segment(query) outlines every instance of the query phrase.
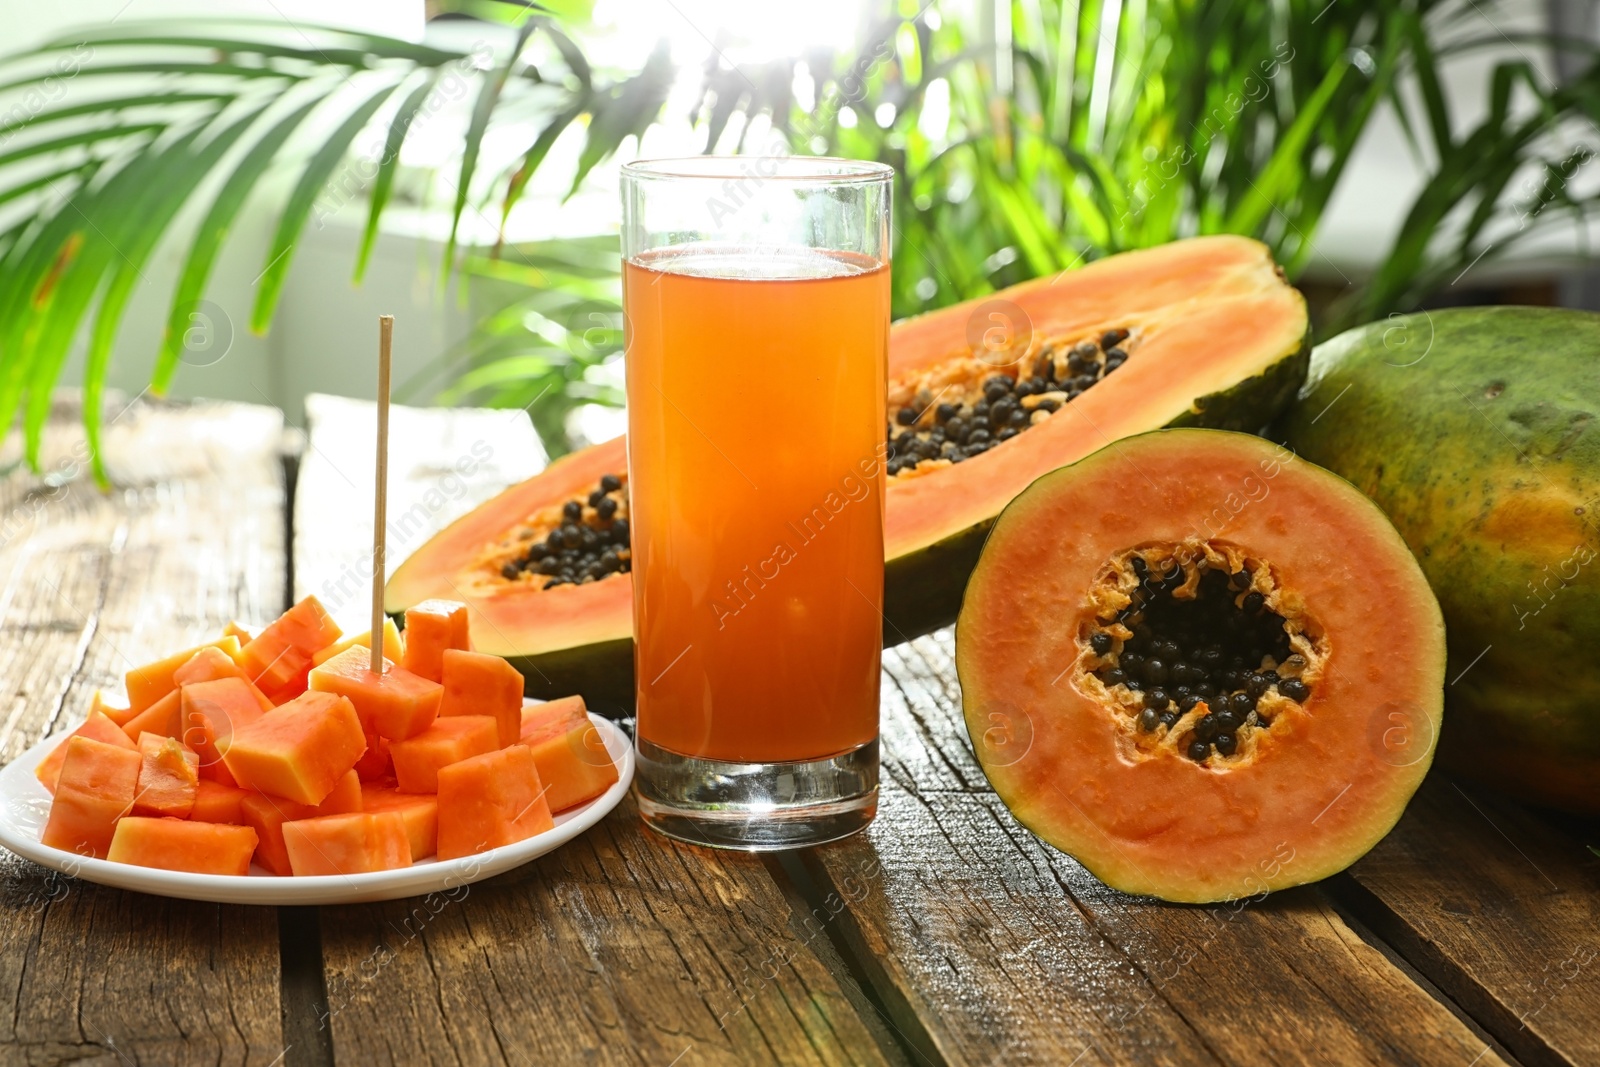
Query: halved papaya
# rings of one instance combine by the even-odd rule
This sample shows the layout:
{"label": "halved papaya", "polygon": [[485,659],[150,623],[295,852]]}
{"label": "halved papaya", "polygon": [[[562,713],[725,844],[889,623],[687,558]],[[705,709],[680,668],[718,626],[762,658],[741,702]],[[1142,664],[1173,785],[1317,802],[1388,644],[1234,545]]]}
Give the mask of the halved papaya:
{"label": "halved papaya", "polygon": [[1188,902],[1235,899],[1324,878],[1358,859],[1392,827],[1431,763],[1440,722],[1445,655],[1443,625],[1437,603],[1412,555],[1380,509],[1347,482],[1258,437],[1207,430],[1167,430],[1132,437],[1039,479],[1002,512],[972,576],[956,628],[956,658],[966,721],[979,761],[997,793],[1022,823],[1116,889]]}
{"label": "halved papaya", "polygon": [[[882,464],[887,478],[885,640],[895,643],[951,622],[985,534],[1002,508],[1035,478],[1123,436],[1174,424],[1259,429],[1292,399],[1306,371],[1308,322],[1303,297],[1285,282],[1265,246],[1244,238],[1217,235],[1109,257],[1091,265],[896,324],[891,331],[886,445]],[[619,438],[565,458],[458,520],[409,557],[388,582],[385,606],[394,614],[431,597],[466,601],[476,649],[505,656],[524,673],[529,695],[552,699],[578,691],[596,711],[613,715],[632,707],[631,594],[625,443]]]}

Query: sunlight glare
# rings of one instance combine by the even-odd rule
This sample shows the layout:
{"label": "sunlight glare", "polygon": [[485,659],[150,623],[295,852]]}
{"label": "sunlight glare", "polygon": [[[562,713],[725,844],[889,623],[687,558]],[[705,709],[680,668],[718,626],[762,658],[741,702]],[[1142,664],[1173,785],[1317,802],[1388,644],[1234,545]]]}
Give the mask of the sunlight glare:
{"label": "sunlight glare", "polygon": [[619,28],[670,40],[675,55],[682,60],[705,56],[713,46],[731,63],[754,63],[803,54],[807,50],[821,48],[840,50],[849,49],[860,27],[865,0],[808,0],[800,4],[752,2],[748,0],[674,0],[669,6],[654,0],[603,0],[596,8],[596,17]]}

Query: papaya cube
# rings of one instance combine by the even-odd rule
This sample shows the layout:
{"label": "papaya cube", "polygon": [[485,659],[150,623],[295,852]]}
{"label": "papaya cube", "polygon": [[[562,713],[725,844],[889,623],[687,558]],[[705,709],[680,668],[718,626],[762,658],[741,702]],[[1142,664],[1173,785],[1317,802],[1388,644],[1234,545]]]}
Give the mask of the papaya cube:
{"label": "papaya cube", "polygon": [[285,823],[328,815],[361,811],[363,801],[359,781],[349,772],[320,805],[305,805],[264,793],[248,792],[240,802],[241,821],[255,830],[258,836],[255,861],[274,874],[286,876],[293,873],[285,847],[283,829]]}
{"label": "papaya cube", "polygon": [[438,805],[436,796],[400,792],[392,783],[362,783],[362,810],[369,812],[397,812],[405,822],[409,843],[411,860],[415,862],[435,854],[437,842],[437,819]]}
{"label": "papaya cube", "polygon": [[554,824],[534,762],[527,747],[519,744],[470,758],[441,769],[438,775],[438,831],[437,854],[440,859],[458,858],[519,841],[552,828]]}
{"label": "papaya cube", "polygon": [[507,661],[499,656],[447,648],[442,655],[442,684],[444,688],[440,711],[440,716],[489,715],[496,719],[499,748],[517,743],[520,733],[524,683],[522,675]]}
{"label": "papaya cube", "polygon": [[392,764],[389,740],[369,731],[366,734],[367,749],[354,768],[363,783],[378,781],[391,776]]}
{"label": "papaya cube", "polygon": [[68,739],[66,757],[61,767],[55,794],[41,839],[45,845],[84,856],[103,857],[109,848],[117,821],[130,811],[136,792],[141,764],[140,751],[79,736]]}
{"label": "papaya cube", "polygon": [[251,633],[236,621],[231,621],[223,628],[223,635],[235,637],[242,646],[247,644],[254,638]]}
{"label": "papaya cube", "polygon": [[194,805],[197,790],[199,758],[196,753],[173,738],[147,733],[141,736],[139,743],[141,764],[136,793],[131,810],[134,815],[157,817],[188,818]]}
{"label": "papaya cube", "polygon": [[235,730],[261,718],[264,713],[257,701],[255,687],[242,677],[221,677],[208,681],[194,682],[180,686],[182,739],[197,753],[202,770],[219,766]]}
{"label": "papaya cube", "polygon": [[91,713],[96,711],[100,712],[120,727],[132,718],[135,714],[130,706],[116,703],[104,690],[96,689],[91,700]]}
{"label": "papaya cube", "polygon": [[442,654],[447,649],[471,650],[467,609],[463,603],[433,598],[406,610],[403,667],[436,683],[442,680]]}
{"label": "papaya cube", "polygon": [[399,790],[406,793],[432,793],[436,791],[438,773],[441,768],[476,755],[492,751],[499,747],[496,721],[492,717],[465,715],[438,719],[428,730],[408,740],[391,742],[390,751]]}
{"label": "papaya cube", "polygon": [[340,694],[350,699],[368,732],[392,740],[403,740],[425,731],[437,717],[443,687],[404,668],[386,667],[380,676],[370,671],[370,651],[363,647],[352,647],[326,661],[310,673],[311,690]]}
{"label": "papaya cube", "polygon": [[[371,629],[358,635],[347,636],[313,654],[313,665],[319,665],[336,655],[353,647],[371,648]],[[382,653],[388,660],[398,662],[402,659],[403,648],[400,633],[393,620],[386,617],[383,624]]]}
{"label": "papaya cube", "polygon": [[581,697],[569,697],[526,709],[523,714],[521,742],[530,749],[552,812],[557,813],[587,802],[602,794],[618,780],[618,772],[600,733],[588,718]]}
{"label": "papaya cube", "polygon": [[257,834],[251,827],[187,821],[171,818],[128,816],[117,823],[106,858],[112,861],[154,868],[205,874],[246,875],[257,844]]}
{"label": "papaya cube", "polygon": [[319,804],[364,753],[366,744],[359,717],[348,699],[332,693],[308,692],[234,731],[222,760],[238,785],[305,804]]}
{"label": "papaya cube", "polygon": [[282,703],[304,692],[314,653],[337,641],[342,633],[315,596],[308,596],[288,610],[240,650],[240,662],[250,679],[275,702]]}
{"label": "papaya cube", "polygon": [[194,803],[188,816],[191,821],[213,823],[244,824],[241,802],[253,794],[249,791],[236,786],[202,778],[197,782]]}
{"label": "papaya cube", "polygon": [[135,741],[144,733],[148,732],[163,736],[178,737],[182,734],[181,715],[181,698],[179,689],[173,689],[147,708],[134,715],[123,725],[123,729],[129,738]]}
{"label": "papaya cube", "polygon": [[287,876],[292,873],[284,846],[282,830],[284,823],[294,818],[308,817],[310,808],[257,792],[248,792],[239,804],[242,823],[254,830],[258,838],[253,861],[275,875]]}
{"label": "papaya cube", "polygon": [[283,827],[284,842],[292,873],[297,876],[344,875],[402,868],[411,865],[410,845],[404,819],[397,811],[322,816],[285,823]]}
{"label": "papaya cube", "polygon": [[349,813],[363,810],[363,798],[362,783],[353,769],[340,778],[328,795],[305,817]]}
{"label": "papaya cube", "polygon": [[125,676],[125,686],[133,715],[142,712],[174,690],[177,683],[174,679],[175,671],[186,663],[202,648],[211,645],[230,655],[236,655],[240,649],[238,639],[230,636],[177,652],[162,659],[128,671]]}
{"label": "papaya cube", "polygon": [[586,703],[581,695],[574,695],[527,706],[520,711],[519,743],[532,744],[569,731],[581,725],[589,724]]}
{"label": "papaya cube", "polygon": [[73,737],[85,737],[118,747],[134,750],[136,746],[123,730],[102,713],[92,710],[86,721],[68,734],[35,768],[36,776],[49,792],[54,793],[61,767],[68,753],[68,744]]}
{"label": "papaya cube", "polygon": [[213,647],[207,647],[198,652],[174,673],[174,679],[180,688],[193,684],[229,678],[239,679],[249,686],[249,690],[262,711],[270,710],[274,705],[249,679],[247,675],[234,658]]}

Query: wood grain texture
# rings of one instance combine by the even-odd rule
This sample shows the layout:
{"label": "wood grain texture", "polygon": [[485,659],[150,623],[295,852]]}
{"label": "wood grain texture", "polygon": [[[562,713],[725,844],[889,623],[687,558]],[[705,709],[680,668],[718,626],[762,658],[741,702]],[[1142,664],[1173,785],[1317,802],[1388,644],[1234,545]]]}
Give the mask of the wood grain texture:
{"label": "wood grain texture", "polygon": [[[496,1063],[743,1064],[747,1063],[846,1064],[884,1062],[840,982],[809,947],[824,932],[796,915],[764,865],[754,858],[678,846],[648,834],[628,801],[595,829],[549,856],[492,881],[409,901],[321,910],[328,1001],[323,1014],[339,1064]],[[432,413],[408,423],[397,407],[391,436],[410,458],[391,460],[391,545],[395,546],[394,516],[411,513],[420,517],[407,547],[413,549],[467,506],[531,472],[523,462],[537,443],[513,434],[516,412]],[[339,444],[363,419],[370,432],[372,405],[311,403],[311,434],[296,497],[296,572],[307,591],[320,592],[319,578],[356,566],[371,536],[342,519],[353,487],[370,482],[370,451]],[[426,506],[427,492],[476,442],[488,442],[493,454],[448,506]],[[391,547],[391,565],[404,554]]]}
{"label": "wood grain texture", "polygon": [[[837,927],[846,954],[857,962],[888,1005],[899,1004],[951,1064],[1050,1062],[1271,1064],[1392,1063],[1479,1065],[1502,1062],[1494,1050],[1347,925],[1320,891],[1311,888],[1211,907],[1167,906],[1108,890],[1068,857],[1035,840],[988,789],[970,750],[960,715],[949,630],[886,653],[884,704],[885,780],[879,818],[865,837],[815,850],[811,863],[821,880],[849,904]],[[878,877],[847,888],[861,870],[880,870]]]}
{"label": "wood grain texture", "polygon": [[[1335,883],[1335,891],[1414,966],[1456,1001],[1517,1057],[1528,1065],[1600,1063],[1600,860],[1576,838],[1508,800],[1436,775],[1429,779],[1391,835]],[[1588,839],[1600,844],[1600,832]]]}
{"label": "wood grain texture", "polygon": [[[281,609],[284,585],[284,486],[277,452],[282,420],[276,410],[238,405],[171,406],[139,402],[124,412],[108,409],[107,453],[115,489],[102,494],[87,480],[86,456],[74,406],[62,405],[47,431],[40,476],[15,468],[0,483],[0,757],[10,760],[44,734],[62,732],[82,719],[95,687],[118,686],[126,669],[217,634],[228,619],[269,617]],[[269,1064],[280,1055],[278,940],[273,911],[169,900],[94,886],[0,853],[0,996],[13,1005],[0,1022],[0,1061],[26,1063]],[[6,442],[7,463],[18,458],[15,436]]]}
{"label": "wood grain texture", "polygon": [[328,1019],[339,1064],[435,1062],[531,1064],[561,1063],[672,1064],[869,1064],[883,1062],[876,1045],[837,983],[806,942],[791,926],[791,909],[758,859],[676,846],[648,834],[627,802],[592,831],[551,855],[489,882],[426,898],[355,908],[323,909],[323,941],[328,970]]}

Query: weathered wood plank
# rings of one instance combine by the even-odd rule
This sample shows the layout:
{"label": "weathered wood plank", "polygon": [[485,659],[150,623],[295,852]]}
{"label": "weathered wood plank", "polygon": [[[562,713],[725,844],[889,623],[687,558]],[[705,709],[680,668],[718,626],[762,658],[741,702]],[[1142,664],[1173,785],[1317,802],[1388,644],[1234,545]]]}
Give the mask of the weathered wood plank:
{"label": "weathered wood plank", "polygon": [[449,894],[361,908],[323,909],[323,940],[328,969],[328,1015],[340,1064],[432,1062],[505,1063],[741,1064],[755,1062],[807,1064],[880,1063],[883,1058],[843,992],[806,943],[790,926],[790,908],[757,859],[680,847],[644,832],[630,801],[583,837],[554,854],[501,878]]}
{"label": "weathered wood plank", "polygon": [[[282,419],[274,409],[220,404],[173,406],[139,403],[120,414],[112,407],[107,444],[115,490],[102,494],[88,480],[76,409],[65,404],[50,423],[40,477],[16,468],[0,482],[0,755],[10,760],[44,734],[61,732],[82,718],[94,688],[118,685],[126,669],[217,633],[229,619],[269,617],[281,609],[284,587],[284,494],[278,447]],[[14,1005],[0,1026],[0,1059],[11,1062],[268,1064],[283,1051],[279,1013],[278,935],[273,911],[168,900],[94,886],[0,853],[0,995]],[[17,460],[15,435],[6,442],[7,461]]]}
{"label": "weathered wood plank", "polygon": [[1528,1065],[1600,1063],[1600,860],[1578,840],[1510,801],[1435,774],[1430,777],[1392,834],[1337,882],[1334,889],[1361,919],[1387,939],[1413,965],[1480,1022],[1510,1052]]}
{"label": "weathered wood plank", "polygon": [[[840,983],[809,946],[821,929],[794,919],[790,905],[760,860],[682,847],[647,834],[630,801],[581,838],[548,857],[490,882],[392,904],[321,910],[328,997],[325,1017],[340,1064],[437,1062],[670,1064],[675,1063],[880,1063],[884,1058]],[[344,501],[372,476],[369,448],[337,443],[326,419],[315,418],[297,493],[296,568],[309,592],[320,591],[314,575],[359,566],[367,534],[344,520]],[[431,424],[391,425],[414,459],[391,464],[390,501],[402,511],[485,432],[482,413],[463,414],[460,424],[433,412]],[[453,507],[427,510],[430,527],[407,546],[412,548],[466,505],[525,473],[508,465],[520,449],[514,442],[493,447],[508,467],[484,467]],[[489,425],[497,431],[513,423],[516,413],[492,412]],[[359,415],[347,409],[338,426],[356,426]],[[323,463],[337,463],[343,475],[318,474]]]}
{"label": "weathered wood plank", "polygon": [[[1072,860],[1032,838],[986,787],[961,725],[949,630],[887,653],[884,699],[885,783],[879,818],[865,837],[818,849],[809,860],[820,880],[850,902],[837,927],[845,948],[889,1004],[902,1004],[948,1063],[1039,1062],[1306,1064],[1346,1063],[1489,1064],[1501,1058],[1470,1029],[1349,928],[1318,889],[1302,889],[1259,900],[1203,908],[1161,905],[1109,891]],[[856,870],[882,868],[881,878],[850,894],[842,889]]]}

